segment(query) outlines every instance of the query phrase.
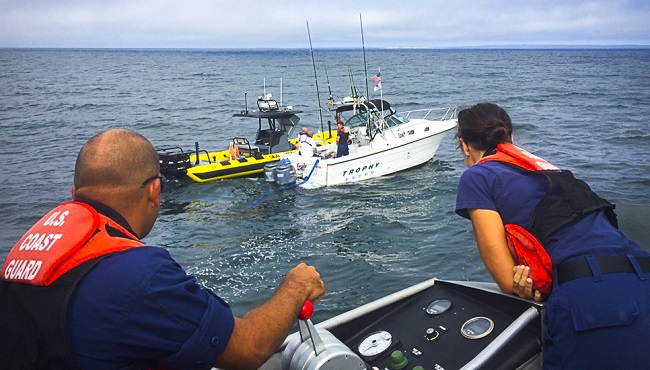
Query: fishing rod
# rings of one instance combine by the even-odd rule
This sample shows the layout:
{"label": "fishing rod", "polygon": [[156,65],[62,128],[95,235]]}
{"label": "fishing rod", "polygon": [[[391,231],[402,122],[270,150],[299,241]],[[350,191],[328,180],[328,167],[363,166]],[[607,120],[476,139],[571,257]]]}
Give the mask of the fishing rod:
{"label": "fishing rod", "polygon": [[[325,70],[326,78],[329,94],[327,100],[328,112],[330,116],[335,120],[335,116],[332,112],[333,109],[335,105],[334,98],[333,99],[330,83],[327,69],[326,65],[324,66]],[[328,134],[329,138],[332,138],[332,131],[331,122],[332,121],[328,120]]]}
{"label": "fishing rod", "polygon": [[306,22],[308,33],[312,63],[314,74],[316,88],[318,105],[319,109],[319,115],[321,127],[321,132],[324,132],[324,128],[322,114],[322,109],[320,99],[318,84],[315,63],[313,50],[312,43],[309,26],[308,21],[306,21]]}
{"label": "fishing rod", "polygon": [[355,86],[353,75],[350,67],[348,67],[349,80],[350,82],[351,93],[350,97],[354,98],[355,100],[358,96],[357,93],[356,84]]}
{"label": "fishing rod", "polygon": [[333,106],[334,104],[334,97],[333,99],[330,83],[328,73],[326,65],[325,66],[325,71],[327,84],[329,93],[328,100],[328,106]]}

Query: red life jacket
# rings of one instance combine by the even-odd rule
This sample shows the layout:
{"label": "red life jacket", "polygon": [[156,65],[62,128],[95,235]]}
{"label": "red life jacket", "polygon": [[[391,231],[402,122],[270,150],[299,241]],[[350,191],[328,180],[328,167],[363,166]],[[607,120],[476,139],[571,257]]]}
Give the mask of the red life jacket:
{"label": "red life jacket", "polygon": [[[69,201],[58,206],[38,221],[15,245],[9,253],[2,268],[0,278],[7,281],[26,283],[37,286],[47,286],[51,284],[62,275],[85,262],[104,255],[144,245],[137,237],[116,222],[105,216],[100,214],[93,208],[85,203],[74,201]],[[110,236],[106,230],[107,226],[117,230],[129,238]]]}
{"label": "red life jacket", "polygon": [[80,280],[98,261],[112,253],[144,245],[135,235],[111,219],[98,213],[93,207],[81,202],[71,201],[59,205],[38,221],[15,245],[9,253],[0,272],[0,316],[13,318],[1,325],[0,340],[11,340],[12,346],[0,346],[0,369],[79,368],[69,340],[66,316],[68,301]]}
{"label": "red life jacket", "polygon": [[537,290],[546,295],[551,294],[553,278],[552,271],[552,263],[549,255],[536,238],[524,228],[516,224],[506,224],[505,227],[507,243],[511,254],[519,265],[530,266],[529,276],[533,282],[533,289]]}
{"label": "red life jacket", "polygon": [[506,143],[501,143],[497,145],[496,152],[480,159],[477,163],[487,162],[485,161],[495,160],[512,164],[524,169],[531,171],[552,170],[559,170],[559,169],[545,160],[530,153],[512,144]]}
{"label": "red life jacket", "polygon": [[[514,224],[506,224],[505,228],[507,243],[511,253],[514,259],[518,265],[525,265],[530,267],[529,277],[533,280],[533,289],[538,290],[547,296],[551,291],[553,278],[552,271],[552,265],[550,257],[539,241],[528,231],[524,227]],[[504,144],[498,144],[496,153],[482,158],[476,163],[479,163],[494,160],[511,164],[529,171],[536,171],[557,170],[559,169],[543,159],[536,156],[512,144]]]}

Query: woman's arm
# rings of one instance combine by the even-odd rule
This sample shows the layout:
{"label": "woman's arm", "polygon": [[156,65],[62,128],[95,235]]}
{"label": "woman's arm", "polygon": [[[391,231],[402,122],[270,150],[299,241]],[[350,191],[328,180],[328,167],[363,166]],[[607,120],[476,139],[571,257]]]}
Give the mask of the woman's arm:
{"label": "woman's arm", "polygon": [[542,296],[540,292],[536,290],[533,293],[533,281],[528,277],[530,269],[528,266],[517,266],[515,261],[511,254],[507,244],[504,224],[499,214],[495,211],[482,209],[469,209],[468,213],[472,222],[476,240],[479,252],[486,267],[502,292],[507,293],[513,293],[523,298],[538,301],[542,301]]}
{"label": "woman's arm", "polygon": [[515,266],[515,262],[508,248],[505,233],[505,228],[500,215],[496,211],[481,209],[469,209],[468,213],[472,223],[479,252],[486,267],[503,293],[513,293],[513,270]]}

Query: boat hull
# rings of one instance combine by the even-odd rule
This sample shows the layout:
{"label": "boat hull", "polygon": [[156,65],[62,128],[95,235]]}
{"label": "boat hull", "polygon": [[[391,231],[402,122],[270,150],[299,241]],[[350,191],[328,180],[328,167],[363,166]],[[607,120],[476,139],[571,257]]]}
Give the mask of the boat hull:
{"label": "boat hull", "polygon": [[[368,145],[359,147],[354,144],[350,146],[350,155],[337,158],[322,159],[317,157],[304,158],[297,154],[282,156],[290,159],[296,170],[304,180],[300,186],[307,188],[316,188],[326,186],[331,186],[360,181],[387,175],[422,165],[432,159],[446,134],[454,129],[457,124],[457,120],[440,121],[436,122],[421,120],[399,130],[385,132],[383,137],[377,137]],[[437,126],[435,130],[430,129],[433,123]]]}
{"label": "boat hull", "polygon": [[[268,154],[257,156],[242,156],[241,158],[230,160],[229,151],[217,152],[199,155],[199,164],[187,169],[186,175],[191,179],[197,182],[206,182],[232,178],[262,176],[265,164],[276,162],[280,160],[280,155],[276,154]],[[189,161],[196,161],[196,156],[191,156]],[[208,156],[210,156],[210,160],[208,162]],[[226,158],[221,160],[218,158]]]}

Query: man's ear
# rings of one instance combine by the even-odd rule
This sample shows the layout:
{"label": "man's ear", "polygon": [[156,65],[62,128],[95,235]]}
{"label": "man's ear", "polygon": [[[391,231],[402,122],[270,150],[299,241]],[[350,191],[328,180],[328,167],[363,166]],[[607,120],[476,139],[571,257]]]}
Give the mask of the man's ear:
{"label": "man's ear", "polygon": [[158,179],[158,181],[152,181],[148,187],[147,188],[147,193],[148,201],[153,204],[154,207],[159,207],[160,205],[160,199],[161,187],[160,189],[162,179]]}

